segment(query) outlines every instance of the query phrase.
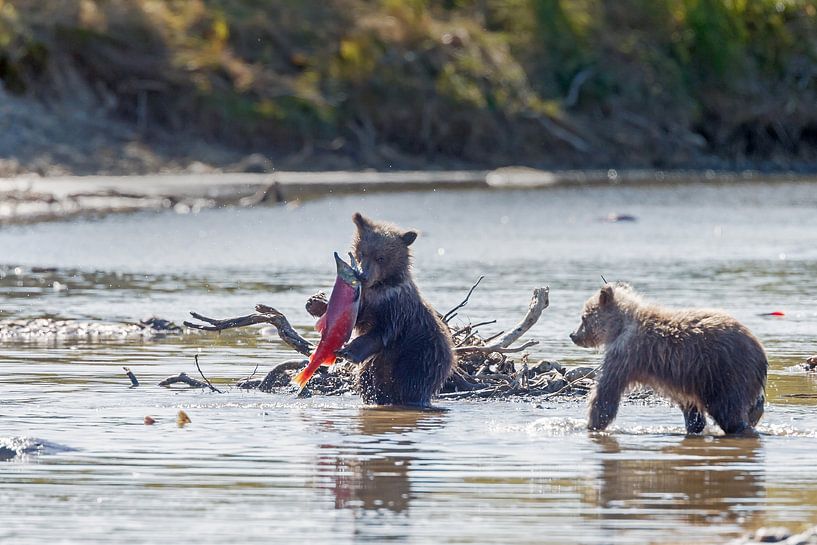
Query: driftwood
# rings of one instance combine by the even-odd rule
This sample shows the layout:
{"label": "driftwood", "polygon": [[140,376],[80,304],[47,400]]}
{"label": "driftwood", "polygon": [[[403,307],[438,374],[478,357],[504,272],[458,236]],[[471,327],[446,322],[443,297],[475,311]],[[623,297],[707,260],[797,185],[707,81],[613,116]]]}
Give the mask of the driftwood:
{"label": "driftwood", "polygon": [[195,355],[194,358],[195,364],[201,376],[204,380],[211,391],[219,393],[224,393],[214,386],[212,384],[208,378],[204,374],[199,364],[198,355]]}
{"label": "driftwood", "polygon": [[463,301],[447,312],[442,318],[443,322],[447,323],[456,316],[456,311],[464,307],[469,301],[472,294],[477,287],[484,278],[484,275],[481,275],[472,287],[471,287]]}
{"label": "driftwood", "polygon": [[139,383],[137,378],[133,372],[127,367],[123,367],[123,369],[126,373],[131,382],[131,387],[138,387]]}
{"label": "driftwood", "polygon": [[255,308],[257,313],[236,318],[220,319],[209,318],[195,312],[190,313],[193,318],[212,325],[208,326],[185,321],[184,325],[193,329],[209,331],[221,331],[227,329],[243,327],[264,323],[273,325],[277,330],[281,340],[296,351],[307,356],[311,353],[312,344],[299,335],[292,327],[286,317],[274,308],[259,303]]}
{"label": "driftwood", "polygon": [[[454,327],[449,323],[467,303],[484,277],[480,276],[462,301],[441,317],[449,328],[454,342],[457,365],[438,397],[445,399],[474,399],[516,396],[549,397],[560,395],[585,395],[592,386],[594,370],[589,368],[566,370],[558,363],[544,360],[531,364],[526,349],[537,344],[533,339],[514,346],[537,322],[549,304],[549,289],[545,287],[534,289],[526,314],[513,329],[484,336],[479,331],[480,327],[495,324],[496,319]],[[258,304],[255,314],[224,319],[213,319],[191,311],[192,317],[205,324],[185,322],[185,326],[198,330],[217,331],[259,324],[271,324],[276,328],[282,341],[303,356],[308,356],[313,348],[312,344],[294,330],[285,316],[274,308]],[[340,395],[354,390],[357,368],[355,364],[340,360],[329,370],[324,366],[313,376],[303,394]],[[241,389],[257,389],[266,393],[278,389],[294,390],[290,383],[291,375],[305,366],[308,360],[297,358],[276,364],[262,379],[256,378],[257,366],[251,375],[239,380],[235,386]],[[207,388],[218,391],[204,376],[196,360],[197,366],[205,382],[194,379],[183,373],[163,380],[160,385],[167,386],[181,382],[196,388]],[[318,293],[308,299],[305,306],[308,313],[317,318],[326,312],[327,302],[326,293]],[[510,358],[521,353],[518,362]]]}
{"label": "driftwood", "polygon": [[528,341],[523,346],[513,349],[509,348],[511,344],[515,342],[521,337],[537,322],[545,308],[549,306],[549,287],[535,288],[527,313],[521,322],[512,330],[490,345],[478,345],[460,346],[455,349],[457,353],[470,352],[498,352],[502,353],[517,352],[534,345],[538,344],[538,341]]}
{"label": "driftwood", "polygon": [[184,372],[181,372],[177,375],[171,376],[164,379],[158,383],[158,386],[169,387],[175,384],[180,383],[185,384],[192,388],[209,388],[208,384],[191,377]]}
{"label": "driftwood", "polygon": [[252,379],[253,375],[245,379],[239,380],[235,385],[241,389],[253,389],[257,388],[262,391],[269,392],[276,386],[286,386],[289,382],[289,376],[285,371],[298,371],[306,365],[308,360],[300,358],[285,361],[276,365],[273,369],[268,372],[264,379]]}

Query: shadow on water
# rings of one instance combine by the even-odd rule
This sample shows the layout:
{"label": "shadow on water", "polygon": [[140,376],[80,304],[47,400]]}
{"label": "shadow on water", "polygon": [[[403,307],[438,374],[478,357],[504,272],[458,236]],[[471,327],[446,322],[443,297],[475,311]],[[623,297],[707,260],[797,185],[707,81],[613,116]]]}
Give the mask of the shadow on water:
{"label": "shadow on water", "polygon": [[766,494],[762,438],[732,438],[719,436],[685,437],[678,442],[656,449],[632,448],[622,447],[618,439],[610,435],[593,435],[592,440],[598,449],[600,461],[597,485],[588,492],[587,502],[599,508],[594,516],[605,522],[603,528],[614,530],[628,527],[631,522],[643,528],[647,521],[677,523],[678,516],[692,525],[735,525],[736,534],[744,526],[753,526],[761,516]]}

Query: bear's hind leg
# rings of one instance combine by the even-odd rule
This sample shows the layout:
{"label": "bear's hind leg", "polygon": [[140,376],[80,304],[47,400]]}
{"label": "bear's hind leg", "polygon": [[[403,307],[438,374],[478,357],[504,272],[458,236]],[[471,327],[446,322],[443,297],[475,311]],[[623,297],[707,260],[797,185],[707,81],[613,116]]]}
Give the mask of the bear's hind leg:
{"label": "bear's hind leg", "polygon": [[732,407],[726,406],[708,407],[709,413],[726,435],[742,435],[753,436],[757,435],[753,428],[749,423],[748,418],[738,410]]}
{"label": "bear's hind leg", "polygon": [[378,367],[383,365],[378,360],[378,354],[365,362],[359,372],[357,383],[357,390],[365,404],[372,405],[389,405],[394,404],[394,399],[388,387],[384,383],[382,375],[378,371]]}
{"label": "bear's hind leg", "polygon": [[758,397],[755,403],[749,410],[749,422],[752,427],[756,426],[758,422],[762,416],[764,412],[765,395],[762,392]]}
{"label": "bear's hind leg", "polygon": [[698,408],[694,406],[690,406],[683,409],[686,429],[688,434],[701,434],[706,426],[706,419],[704,414],[698,410]]}

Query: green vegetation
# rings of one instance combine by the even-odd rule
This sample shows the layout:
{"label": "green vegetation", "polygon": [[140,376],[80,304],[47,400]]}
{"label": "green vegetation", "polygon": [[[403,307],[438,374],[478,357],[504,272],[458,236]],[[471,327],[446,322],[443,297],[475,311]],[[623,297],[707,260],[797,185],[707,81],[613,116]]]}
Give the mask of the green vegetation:
{"label": "green vegetation", "polygon": [[268,0],[0,0],[0,79],[8,92],[46,99],[80,96],[114,104],[116,115],[161,132],[196,134],[212,141],[278,155],[294,152],[352,156],[356,164],[382,167],[464,163],[486,165],[521,163],[544,166],[710,166],[717,167],[814,165],[817,156],[817,0]]}

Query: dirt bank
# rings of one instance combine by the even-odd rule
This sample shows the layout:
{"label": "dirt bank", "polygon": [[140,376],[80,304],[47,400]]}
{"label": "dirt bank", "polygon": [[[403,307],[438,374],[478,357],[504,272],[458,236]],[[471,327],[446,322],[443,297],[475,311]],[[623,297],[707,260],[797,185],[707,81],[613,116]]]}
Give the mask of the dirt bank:
{"label": "dirt bank", "polygon": [[[594,168],[813,170],[817,164],[817,10],[812,2],[679,2],[675,1],[581,2],[522,0],[515,2],[370,2],[359,0],[320,2],[191,0],[187,2],[68,0],[57,2],[19,0],[0,3],[0,147],[6,174],[113,174],[243,169],[242,158],[259,152],[281,170],[426,169],[488,169],[517,163],[543,169]],[[250,168],[266,168],[262,160]]]}

